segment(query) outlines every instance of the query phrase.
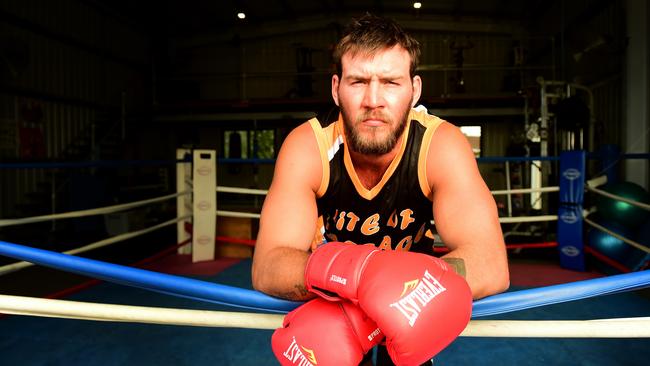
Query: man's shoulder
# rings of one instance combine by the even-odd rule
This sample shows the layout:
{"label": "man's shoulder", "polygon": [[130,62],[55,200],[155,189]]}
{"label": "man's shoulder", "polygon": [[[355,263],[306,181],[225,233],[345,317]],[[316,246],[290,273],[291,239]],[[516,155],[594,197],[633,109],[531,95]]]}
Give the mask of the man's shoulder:
{"label": "man's shoulder", "polygon": [[307,154],[301,158],[308,159],[323,159],[328,160],[328,154],[335,146],[339,147],[343,142],[341,127],[335,122],[323,127],[317,118],[313,118],[295,127],[283,141],[283,149],[292,151],[295,154]]}
{"label": "man's shoulder", "polygon": [[435,130],[439,126],[444,123],[449,123],[439,117],[432,114],[429,114],[427,109],[423,105],[419,105],[416,107],[412,108],[409,114],[409,120],[414,120],[424,127],[428,129],[430,128]]}

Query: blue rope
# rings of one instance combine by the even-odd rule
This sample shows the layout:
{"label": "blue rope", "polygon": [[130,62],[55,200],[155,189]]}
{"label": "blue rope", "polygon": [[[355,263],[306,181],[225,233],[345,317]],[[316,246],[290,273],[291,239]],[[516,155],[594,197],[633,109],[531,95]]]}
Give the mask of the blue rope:
{"label": "blue rope", "polygon": [[[121,284],[177,296],[242,308],[282,313],[290,311],[302,303],[274,298],[256,291],[145,270],[33,248],[21,245],[0,241],[0,254],[41,265]],[[642,271],[594,279],[494,295],[474,302],[472,318],[499,314],[559,303],[650,287],[650,270]]]}

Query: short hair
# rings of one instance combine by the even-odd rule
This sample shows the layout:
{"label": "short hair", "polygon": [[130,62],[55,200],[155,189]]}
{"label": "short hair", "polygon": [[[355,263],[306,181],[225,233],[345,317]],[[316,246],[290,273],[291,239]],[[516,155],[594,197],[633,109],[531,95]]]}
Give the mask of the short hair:
{"label": "short hair", "polygon": [[420,54],[420,46],[418,41],[410,35],[394,20],[366,13],[359,18],[353,19],[346,29],[344,35],[336,46],[333,56],[335,64],[337,68],[336,72],[340,76],[342,72],[342,64],[341,60],[344,54],[349,53],[354,55],[360,52],[369,54],[398,45],[405,49],[410,54],[410,76],[413,77],[418,66]]}

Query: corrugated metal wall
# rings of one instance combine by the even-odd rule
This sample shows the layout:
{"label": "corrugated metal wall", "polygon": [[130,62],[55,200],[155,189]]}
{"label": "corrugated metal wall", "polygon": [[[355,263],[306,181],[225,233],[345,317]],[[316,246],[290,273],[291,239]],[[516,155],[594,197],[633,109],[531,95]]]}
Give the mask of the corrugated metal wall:
{"label": "corrugated metal wall", "polygon": [[[564,72],[559,72],[556,79],[581,84],[591,89],[594,99],[593,114],[596,122],[595,131],[595,145],[588,148],[597,149],[600,144],[622,144],[622,121],[624,93],[622,72],[625,60],[625,50],[627,36],[625,26],[625,10],[626,2],[616,1],[606,2],[595,0],[555,2],[538,24],[546,25],[548,34],[557,36],[557,51],[565,54],[557,54],[558,66],[564,66]],[[632,5],[631,1],[626,4]]]}
{"label": "corrugated metal wall", "polygon": [[[300,60],[298,51],[300,46],[308,47],[311,51],[311,65],[314,71],[305,77],[312,79],[313,96],[323,99],[331,98],[331,76],[333,69],[331,52],[339,37],[338,29],[330,26],[308,31],[265,36],[262,32],[254,38],[210,43],[200,46],[177,47],[175,57],[181,67],[177,76],[182,79],[194,81],[200,85],[201,98],[210,99],[288,98],[297,94],[297,73]],[[526,46],[531,42],[521,36],[525,32],[513,25],[513,35],[500,32],[485,33],[453,31],[412,30],[413,34],[421,44],[422,53],[419,73],[423,79],[423,99],[462,94],[455,87],[455,78],[459,75],[452,47],[467,47],[462,51],[463,63],[464,94],[476,96],[512,95],[523,86],[533,84],[539,70],[515,70],[515,45]],[[489,121],[477,120],[477,124],[483,125],[483,155],[488,156],[504,155],[511,138],[513,116],[507,116],[501,121],[493,117]],[[483,166],[484,175],[494,187],[503,188],[505,177],[502,166]],[[550,38],[536,40],[540,44],[553,48]],[[520,120],[520,128],[523,134],[524,117],[522,113]]]}
{"label": "corrugated metal wall", "polygon": [[[331,51],[338,38],[337,30],[331,27],[311,31],[246,39],[235,41],[210,44],[198,47],[178,48],[176,57],[181,67],[176,77],[181,79],[192,80],[200,85],[202,99],[216,99],[286,98],[296,92],[302,56],[310,58],[308,63],[313,70],[301,76],[311,79],[311,87],[316,97],[329,97],[330,91],[332,66]],[[470,47],[462,52],[464,57],[462,74],[465,81],[465,93],[478,95],[504,92],[504,82],[516,72],[512,69],[514,61],[513,45],[518,40],[512,36],[501,34],[451,33],[415,31],[414,36],[421,42],[422,52],[420,73],[424,79],[423,97],[435,97],[459,93],[450,85],[457,73],[452,47],[466,45]],[[300,54],[301,46],[307,54]]]}
{"label": "corrugated metal wall", "polygon": [[623,92],[622,77],[614,77],[598,84],[593,87],[594,106],[595,124],[595,139],[596,145],[609,144],[619,144],[622,140],[623,116]]}
{"label": "corrugated metal wall", "polygon": [[[122,92],[127,90],[127,103],[149,102],[146,90],[150,52],[148,38],[134,28],[86,2],[71,0],[52,2],[25,0],[0,2],[5,21],[0,21],[0,34],[22,47],[27,59],[8,80],[9,90],[0,95],[0,104],[5,110],[0,115],[2,131],[10,129],[22,102],[34,100],[40,104],[45,116],[43,130],[46,141],[46,158],[59,158],[73,143],[86,134],[93,123],[106,123],[105,109],[119,106]],[[193,99],[242,100],[261,98],[329,98],[332,66],[331,50],[339,35],[339,27],[323,24],[317,28],[265,33],[264,29],[254,36],[207,42],[200,45],[173,41],[170,56],[174,74],[159,83],[168,85],[177,96],[183,94],[178,87],[187,88],[187,95]],[[549,79],[555,74],[549,69],[559,58],[556,53],[569,50],[572,35],[567,33],[563,49],[551,39],[563,28],[561,14],[567,22],[576,18],[574,13],[602,3],[595,0],[565,3],[564,11],[555,4],[541,20],[534,39],[525,39],[526,32],[513,26],[511,34],[505,31],[491,32],[466,31],[461,28],[450,30],[412,30],[422,45],[423,98],[434,98],[461,93],[455,87],[458,76],[452,44],[463,47],[464,94],[477,96],[511,94],[519,87],[532,85],[538,73]],[[616,75],[609,75],[593,84],[596,120],[604,132],[599,143],[619,142],[622,101],[622,79]],[[512,126],[524,123],[509,115],[501,121],[493,119],[484,123],[484,155],[503,155],[512,133]],[[623,34],[621,4],[614,3],[588,22],[587,27],[618,36]],[[521,71],[515,68],[515,48],[518,44],[548,50],[547,55],[536,59],[538,69]],[[22,179],[11,187],[34,187],[41,177]],[[18,151],[17,145],[0,149],[3,159]],[[157,95],[164,104],[164,94]],[[8,78],[4,71],[0,76]],[[4,218],[10,213],[2,212]]]}
{"label": "corrugated metal wall", "polygon": [[200,91],[200,99],[225,99],[288,98],[299,92],[297,84],[298,66],[303,62],[309,67],[313,68],[313,72],[304,76],[312,79],[313,96],[322,97],[328,95],[332,69],[330,53],[330,47],[337,34],[331,29],[324,29],[321,31],[303,32],[221,43],[211,43],[204,46],[178,49],[175,58],[179,60],[176,78],[198,83]]}
{"label": "corrugated metal wall", "polygon": [[[146,36],[102,10],[82,1],[64,0],[53,2],[34,0],[0,2],[0,10],[3,15],[0,21],[0,36],[10,50],[10,70],[1,71],[3,87],[0,99],[3,133],[14,128],[14,138],[4,137],[0,160],[18,162],[69,159],[74,149],[89,142],[93,126],[116,122],[107,117],[111,111],[118,111],[125,91],[128,105],[133,105],[151,99],[144,86],[149,75],[149,41]],[[21,214],[16,210],[28,194],[48,189],[42,184],[52,178],[48,172],[40,169],[1,170],[2,200],[0,217],[11,217]],[[23,136],[22,151],[18,134],[22,126],[34,129],[43,137],[42,152],[27,154],[23,151],[26,144]],[[24,115],[25,108],[39,110],[43,116],[35,122]],[[42,212],[49,212],[51,207],[43,207]]]}
{"label": "corrugated metal wall", "polygon": [[[618,48],[623,45],[616,42],[606,49],[609,58],[618,59],[619,69],[590,85],[594,99],[594,108],[593,112],[596,120],[596,144],[621,144],[623,140],[623,109],[624,93],[623,62],[625,55],[623,48]],[[626,35],[624,10],[620,4],[614,3],[593,20],[593,28],[597,29],[603,34],[622,39]]]}
{"label": "corrugated metal wall", "polygon": [[[422,32],[416,35],[422,46],[421,72],[424,82],[423,97],[437,97],[464,93],[474,95],[494,94],[503,92],[505,78],[513,71],[508,69],[513,66],[513,44],[515,40],[512,36],[507,36],[496,34],[467,34]],[[457,81],[462,76],[464,91],[456,89]],[[462,63],[458,61],[458,56],[462,56]]]}

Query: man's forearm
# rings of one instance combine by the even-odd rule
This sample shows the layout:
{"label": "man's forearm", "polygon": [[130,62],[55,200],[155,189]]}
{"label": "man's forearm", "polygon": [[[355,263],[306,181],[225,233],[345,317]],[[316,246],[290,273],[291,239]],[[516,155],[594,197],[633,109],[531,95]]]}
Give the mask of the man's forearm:
{"label": "man's forearm", "polygon": [[465,262],[462,258],[450,257],[443,257],[441,259],[451,266],[456,273],[464,278],[466,277],[466,273]]}
{"label": "man's forearm", "polygon": [[447,263],[454,268],[457,273],[465,278],[472,290],[474,299],[478,299],[501,292],[507,289],[509,282],[509,278],[507,264],[503,264],[496,260],[491,262],[484,260],[475,253],[460,249],[455,249],[441,258]]}
{"label": "man's forearm", "polygon": [[253,268],[253,286],[257,290],[273,296],[295,301],[311,299],[316,296],[306,289],[304,282],[304,270],[309,256],[308,252],[294,248],[282,247],[278,247],[269,251],[262,257],[255,257]]}

